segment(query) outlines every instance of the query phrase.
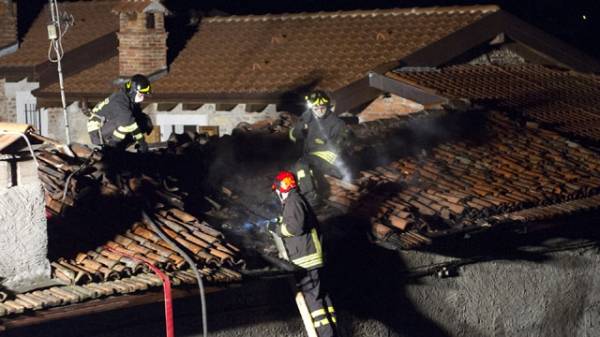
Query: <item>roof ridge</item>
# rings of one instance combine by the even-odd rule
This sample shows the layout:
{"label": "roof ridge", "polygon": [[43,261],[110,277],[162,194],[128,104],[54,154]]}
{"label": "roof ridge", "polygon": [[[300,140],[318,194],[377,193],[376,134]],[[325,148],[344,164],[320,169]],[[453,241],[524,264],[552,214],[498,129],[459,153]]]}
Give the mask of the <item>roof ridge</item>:
{"label": "roof ridge", "polygon": [[488,13],[495,12],[501,9],[498,5],[456,5],[454,6],[440,6],[422,7],[400,8],[382,9],[360,10],[341,11],[323,12],[325,11],[315,12],[287,13],[277,14],[249,15],[242,15],[222,16],[206,18],[204,22],[228,22],[282,20],[307,19],[315,19],[345,17],[357,17],[399,15],[420,15],[443,14],[452,14],[475,13],[475,12]]}

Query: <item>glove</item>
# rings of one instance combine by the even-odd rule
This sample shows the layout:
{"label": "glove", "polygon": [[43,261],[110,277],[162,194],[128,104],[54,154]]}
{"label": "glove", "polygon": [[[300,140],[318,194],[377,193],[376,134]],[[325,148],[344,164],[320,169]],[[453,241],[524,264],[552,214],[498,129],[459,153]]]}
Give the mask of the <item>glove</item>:
{"label": "glove", "polygon": [[276,217],[278,218],[274,218],[267,220],[267,230],[274,233],[277,233],[277,229],[278,225],[280,222],[280,217]]}
{"label": "glove", "polygon": [[270,232],[277,233],[277,223],[275,223],[269,222],[267,225],[267,230]]}
{"label": "glove", "polygon": [[148,152],[148,144],[144,141],[142,142],[141,142],[136,145],[137,151],[139,153],[144,153]]}

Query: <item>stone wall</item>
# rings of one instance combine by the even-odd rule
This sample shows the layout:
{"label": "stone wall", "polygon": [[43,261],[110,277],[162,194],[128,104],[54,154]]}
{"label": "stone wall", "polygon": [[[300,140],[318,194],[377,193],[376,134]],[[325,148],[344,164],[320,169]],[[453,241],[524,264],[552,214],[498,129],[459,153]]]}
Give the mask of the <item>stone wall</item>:
{"label": "stone wall", "polygon": [[364,109],[358,116],[360,122],[366,122],[379,119],[391,118],[400,115],[404,115],[423,110],[423,106],[419,104],[404,98],[391,94],[387,95],[382,95],[377,98]]}
{"label": "stone wall", "polygon": [[4,78],[0,78],[0,122],[17,122],[16,109],[16,102],[15,97],[11,97],[6,94],[6,82]]}
{"label": "stone wall", "polygon": [[[342,337],[507,337],[511,336],[552,337],[591,337],[600,335],[600,253],[597,244],[577,247],[589,233],[567,233],[568,238],[549,237],[539,241],[526,241],[518,235],[490,237],[489,241],[458,241],[459,248],[443,254],[389,251],[368,243],[363,233],[353,233],[345,223],[346,241],[329,242],[330,286]],[[247,280],[242,286],[207,295],[208,329],[210,337],[240,336],[251,337],[306,337],[287,279]],[[75,323],[78,327],[78,336],[99,337],[128,336],[135,337],[164,335],[163,302],[149,306],[138,307],[59,322],[29,330],[9,332],[8,336],[66,336]],[[174,302],[176,336],[202,337],[199,298],[193,296]],[[426,267],[458,259],[472,249],[482,249],[486,252],[456,270],[452,277],[440,278],[434,276],[408,277],[407,273],[423,272]],[[600,239],[600,230],[594,230],[597,220],[586,224]],[[542,247],[572,247],[568,250],[552,249],[543,251]]]}
{"label": "stone wall", "polygon": [[[67,108],[67,113],[69,120],[69,131],[71,142],[81,143],[85,144],[89,143],[89,137],[87,133],[87,118],[81,111],[78,105],[80,103],[76,102]],[[62,142],[66,142],[66,135],[64,121],[64,114],[62,108],[48,108],[48,137],[58,140]]]}
{"label": "stone wall", "polygon": [[41,184],[37,182],[8,188],[0,187],[0,275],[4,287],[11,289],[27,287],[39,281],[50,276],[50,266],[46,256],[48,243],[47,226],[45,215],[45,209],[44,196]]}

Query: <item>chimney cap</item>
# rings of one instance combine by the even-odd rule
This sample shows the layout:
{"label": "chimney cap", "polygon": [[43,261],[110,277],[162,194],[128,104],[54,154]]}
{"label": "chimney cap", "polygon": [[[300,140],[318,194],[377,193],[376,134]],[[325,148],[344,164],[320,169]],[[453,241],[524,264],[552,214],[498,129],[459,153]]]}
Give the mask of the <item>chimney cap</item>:
{"label": "chimney cap", "polygon": [[114,8],[113,6],[112,12],[116,14],[123,13],[163,13],[166,15],[170,15],[171,13],[161,2],[160,0],[121,0]]}

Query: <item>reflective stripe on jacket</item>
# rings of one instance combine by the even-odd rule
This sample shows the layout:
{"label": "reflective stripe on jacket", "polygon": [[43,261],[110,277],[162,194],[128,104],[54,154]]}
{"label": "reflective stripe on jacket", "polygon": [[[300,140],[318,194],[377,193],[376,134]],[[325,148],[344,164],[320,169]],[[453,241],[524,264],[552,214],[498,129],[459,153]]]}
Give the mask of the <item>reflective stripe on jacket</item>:
{"label": "reflective stripe on jacket", "polygon": [[344,122],[336,115],[332,111],[328,112],[325,118],[316,118],[309,109],[302,116],[300,120],[290,129],[289,138],[293,141],[304,139],[304,153],[313,155],[324,160],[328,163],[333,165],[341,151],[340,146],[349,131],[346,127]]}
{"label": "reflective stripe on jacket", "polygon": [[[105,144],[113,146],[127,146],[134,142],[144,142],[144,136],[136,121],[134,114],[134,110],[140,107],[131,101],[126,92],[122,89],[96,105],[93,109],[87,125],[91,138],[94,131],[96,134],[99,126]],[[104,123],[98,123],[99,117],[104,119]]]}
{"label": "reflective stripe on jacket", "polygon": [[301,268],[308,269],[312,269],[322,267],[324,262],[321,241],[318,231],[318,225],[316,217],[302,197],[298,194],[296,190],[291,190],[283,205],[283,210],[282,221],[278,227],[277,234],[281,236],[283,241],[290,261]]}

